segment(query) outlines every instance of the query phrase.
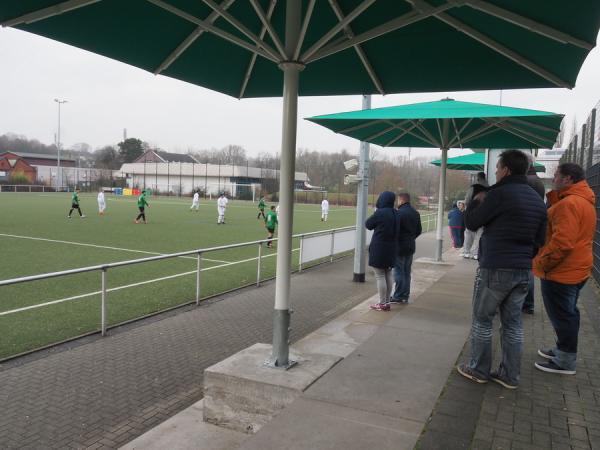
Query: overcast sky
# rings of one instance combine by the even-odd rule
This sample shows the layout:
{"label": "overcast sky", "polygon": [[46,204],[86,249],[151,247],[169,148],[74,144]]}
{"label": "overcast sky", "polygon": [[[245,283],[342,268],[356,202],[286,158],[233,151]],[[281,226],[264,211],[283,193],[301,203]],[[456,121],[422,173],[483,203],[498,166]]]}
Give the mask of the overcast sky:
{"label": "overcast sky", "polygon": [[[15,133],[51,145],[57,129],[57,105],[52,99],[57,98],[69,100],[62,108],[62,139],[64,149],[80,142],[86,142],[94,148],[119,142],[126,127],[128,137],[136,137],[169,151],[184,152],[190,149],[219,148],[229,144],[242,145],[251,156],[261,151],[278,152],[280,147],[282,102],[280,98],[238,100],[222,94],[162,76],[156,76],[131,66],[41,37],[13,29],[0,27],[0,134]],[[589,55],[580,72],[574,90],[557,89],[515,90],[503,91],[502,105],[543,110],[566,114],[570,129],[571,118],[576,116],[580,126],[600,98],[600,51],[597,46]],[[315,124],[299,119],[297,146],[320,151],[359,150],[355,140],[341,136]],[[437,100],[449,96],[457,100],[498,104],[500,91],[472,91],[468,92],[372,96],[373,107]],[[361,99],[358,95],[332,97],[302,97],[299,102],[299,118],[315,115],[361,109]],[[438,155],[437,151],[419,151],[428,156]],[[403,150],[385,149],[393,154],[407,153]],[[452,156],[461,153],[453,150]]]}

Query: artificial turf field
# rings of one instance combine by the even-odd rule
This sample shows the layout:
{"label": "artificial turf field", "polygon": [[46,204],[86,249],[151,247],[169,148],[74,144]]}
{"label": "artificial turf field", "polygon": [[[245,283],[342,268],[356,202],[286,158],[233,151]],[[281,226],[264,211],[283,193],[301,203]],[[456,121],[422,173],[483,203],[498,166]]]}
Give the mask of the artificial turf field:
{"label": "artificial turf field", "polygon": [[[80,219],[75,210],[71,219],[66,218],[70,205],[70,193],[0,193],[0,280],[197,249],[265,239],[264,221],[256,219],[258,209],[252,202],[230,201],[226,216],[226,225],[216,225],[217,211],[215,200],[201,200],[199,212],[190,212],[191,199],[148,197],[150,207],[146,209],[147,225],[133,223],[138,211],[135,197],[115,197],[106,193],[107,209],[104,217],[97,214],[96,194],[80,194],[80,205],[86,218]],[[99,329],[100,325],[100,294],[101,283],[99,271],[3,287],[0,291],[0,359]],[[116,268],[108,270],[108,324],[112,325],[194,300],[196,287],[196,257],[187,257]],[[207,253],[202,258],[201,296],[206,297],[256,281],[258,245]],[[355,224],[355,209],[331,207],[328,222],[320,222],[320,205],[296,204],[294,218],[294,234],[349,226]],[[263,248],[261,279],[274,276],[276,250]],[[10,310],[78,296],[83,297],[8,315],[1,314]],[[298,254],[297,250],[292,254],[293,267],[297,268]],[[293,248],[299,248],[295,239]]]}

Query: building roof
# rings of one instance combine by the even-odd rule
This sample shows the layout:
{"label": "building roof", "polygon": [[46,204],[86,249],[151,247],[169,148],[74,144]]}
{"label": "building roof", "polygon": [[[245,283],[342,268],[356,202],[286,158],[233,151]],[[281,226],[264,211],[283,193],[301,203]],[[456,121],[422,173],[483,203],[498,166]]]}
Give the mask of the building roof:
{"label": "building roof", "polygon": [[[0,153],[0,157],[7,153],[10,153],[26,159],[41,159],[58,160],[56,155],[40,153],[19,152],[15,151],[8,151]],[[61,161],[76,161],[70,158],[65,158],[61,156]]]}
{"label": "building roof", "polygon": [[157,150],[148,150],[134,160],[133,163],[137,163],[144,162],[145,156],[150,153],[154,154],[160,158],[162,162],[171,162],[194,163],[200,163],[192,155],[186,154],[174,153],[170,153],[165,151]]}

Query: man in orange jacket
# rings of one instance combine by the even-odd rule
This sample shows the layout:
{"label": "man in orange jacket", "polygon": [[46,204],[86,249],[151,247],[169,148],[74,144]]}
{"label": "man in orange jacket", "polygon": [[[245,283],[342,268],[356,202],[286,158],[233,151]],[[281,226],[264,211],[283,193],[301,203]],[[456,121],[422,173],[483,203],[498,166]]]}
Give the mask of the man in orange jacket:
{"label": "man in orange jacket", "polygon": [[547,194],[548,206],[548,229],[544,246],[540,249],[533,262],[533,273],[541,279],[541,290],[546,311],[557,336],[556,347],[552,349],[539,349],[537,353],[548,361],[534,364],[536,368],[546,372],[569,375],[575,374],[580,316],[577,304],[580,291],[590,275],[593,262],[592,247],[596,224],[595,195],[584,178],[584,171],[578,164],[566,163],[558,166],[553,179],[553,190]]}

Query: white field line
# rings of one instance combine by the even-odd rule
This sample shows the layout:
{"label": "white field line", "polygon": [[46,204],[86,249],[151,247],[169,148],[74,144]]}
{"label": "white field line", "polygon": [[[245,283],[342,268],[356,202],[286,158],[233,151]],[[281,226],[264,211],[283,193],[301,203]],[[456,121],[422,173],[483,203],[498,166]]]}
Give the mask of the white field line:
{"label": "white field line", "polygon": [[[84,243],[60,240],[55,240],[44,238],[17,235],[0,233],[0,236],[23,239],[43,241],[57,243],[90,247],[105,249],[135,253],[139,253],[151,255],[164,255],[163,253],[138,250],[115,247]],[[203,260],[211,262],[224,263],[229,263],[229,261],[217,260],[216,259],[202,258]],[[182,256],[178,258],[191,259],[195,260],[198,258],[194,256]]]}
{"label": "white field line", "polygon": [[[103,291],[96,291],[90,293],[82,294],[52,301],[20,308],[2,312],[0,312],[0,317],[7,315],[57,304],[101,294]],[[153,279],[131,284],[119,286],[113,288],[107,289],[107,293],[124,289],[166,280],[188,275],[195,274],[196,270],[190,271]],[[217,269],[223,267],[247,262],[258,259],[258,257],[254,257],[234,262],[228,262],[220,265],[202,269],[199,271],[202,272]],[[262,258],[266,258],[276,256],[276,252],[268,255],[262,256]],[[294,252],[299,251],[299,248],[296,248],[291,250]]]}

